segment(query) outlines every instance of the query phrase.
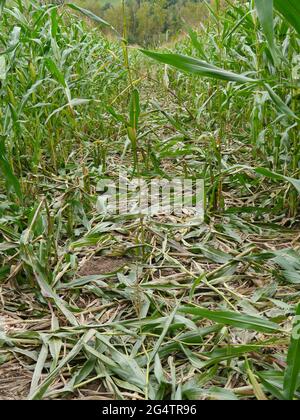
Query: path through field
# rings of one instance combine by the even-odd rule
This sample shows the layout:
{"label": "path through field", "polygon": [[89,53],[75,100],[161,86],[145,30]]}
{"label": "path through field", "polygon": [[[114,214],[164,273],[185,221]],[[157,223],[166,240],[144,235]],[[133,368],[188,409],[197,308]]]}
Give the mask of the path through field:
{"label": "path through field", "polygon": [[[124,51],[119,43],[105,40],[97,29],[92,29],[69,11],[56,7],[50,12],[35,8],[23,11],[22,17],[4,10],[5,33],[2,39],[10,46],[0,72],[2,105],[0,115],[1,140],[0,168],[5,175],[0,184],[0,399],[280,399],[292,396],[299,399],[299,374],[294,385],[288,383],[287,355],[300,291],[300,234],[297,168],[292,170],[295,142],[299,126],[278,111],[278,101],[264,85],[257,85],[254,91],[245,85],[190,76],[151,61],[135,48],[129,48],[131,79],[124,65]],[[117,179],[120,170],[130,176],[138,174],[148,182],[153,179],[200,178],[206,181],[206,211],[203,223],[186,212],[179,216],[172,213],[141,217],[131,214],[108,214],[98,199],[103,178]],[[234,33],[227,33],[222,50],[228,68],[248,74],[255,71],[252,31],[244,28],[242,21]],[[202,54],[188,38],[171,47],[178,52],[194,56],[203,54],[210,62],[225,61],[217,47],[220,33],[214,22],[207,32]],[[282,80],[290,80],[289,70],[282,69]],[[290,84],[278,93],[290,96]],[[237,17],[228,14],[224,20],[237,21]],[[236,44],[236,51],[231,48],[232,36]],[[263,71],[268,72],[271,65],[268,61]],[[238,42],[243,37],[248,49]]]}

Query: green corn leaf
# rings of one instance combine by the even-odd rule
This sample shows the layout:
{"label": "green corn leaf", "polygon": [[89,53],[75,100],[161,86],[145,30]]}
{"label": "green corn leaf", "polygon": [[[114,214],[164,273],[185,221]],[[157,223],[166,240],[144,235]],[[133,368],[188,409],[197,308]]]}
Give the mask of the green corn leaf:
{"label": "green corn leaf", "polygon": [[74,378],[74,385],[78,385],[79,384],[83,381],[91,374],[95,367],[97,360],[96,358],[92,357],[90,357],[84,364]]}
{"label": "green corn leaf", "polygon": [[224,325],[231,325],[243,329],[247,329],[256,331],[260,332],[273,333],[278,333],[281,331],[279,326],[274,323],[264,319],[256,317],[233,312],[227,311],[213,311],[196,306],[182,306],[179,310],[184,313],[190,314],[203,317]]}
{"label": "green corn leaf", "polygon": [[273,0],[255,0],[255,3],[258,15],[260,21],[269,45],[270,51],[272,55],[273,59],[276,64],[278,63],[278,51],[275,44],[274,30],[273,15]]}
{"label": "green corn leaf", "polygon": [[[274,0],[274,6],[283,16],[294,28],[298,33],[300,36],[300,1],[298,0]],[[261,0],[263,1],[267,3],[267,1],[265,0]]]}
{"label": "green corn leaf", "polygon": [[297,120],[300,120],[298,116],[295,115],[295,114],[282,100],[274,91],[268,84],[264,84],[269,94],[269,95],[276,107],[282,114]]}
{"label": "green corn leaf", "polygon": [[139,50],[144,54],[149,57],[157,61],[174,67],[182,71],[194,74],[212,78],[235,82],[241,83],[254,82],[258,82],[258,80],[254,79],[228,71],[205,62],[194,58],[178,54],[168,54],[158,53],[150,51],[144,50]]}
{"label": "green corn leaf", "polygon": [[45,123],[47,124],[52,117],[57,114],[64,110],[65,108],[70,107],[72,108],[77,106],[89,104],[92,100],[90,99],[78,98],[74,98],[69,101],[69,102],[53,111],[48,117]]}
{"label": "green corn leaf", "polygon": [[[73,314],[68,308],[65,301],[60,297],[59,297],[50,284],[50,279],[49,279],[45,269],[40,262],[28,247],[28,243],[30,236],[30,232],[35,221],[37,217],[34,217],[30,227],[23,234],[21,240],[21,245],[27,250],[22,255],[23,260],[32,267],[37,282],[40,288],[42,296],[46,299],[51,299],[56,307],[63,313],[66,318],[71,325],[76,326],[79,324],[76,318]],[[40,210],[41,206],[36,210],[36,216]]]}
{"label": "green corn leaf", "polygon": [[166,321],[164,328],[161,334],[152,351],[149,357],[149,364],[154,359],[160,348],[165,336],[167,333],[172,323],[178,309],[178,305],[176,305],[176,306]]}
{"label": "green corn leaf", "polygon": [[4,142],[5,141],[0,139],[0,170],[3,174],[7,184],[8,188],[12,188],[15,192],[17,196],[21,201],[22,199],[22,193],[21,189],[20,184],[16,176],[14,175],[13,170],[6,157],[6,152]]}
{"label": "green corn leaf", "polygon": [[265,371],[263,372],[256,372],[256,373],[259,378],[261,383],[266,391],[268,392],[272,395],[279,400],[284,400],[284,398],[282,392],[282,388],[278,383],[277,377],[275,373],[274,378],[270,375],[272,372]]}
{"label": "green corn leaf", "polygon": [[57,66],[55,62],[50,58],[46,58],[45,60],[45,64],[48,69],[55,80],[66,89],[67,85],[64,76],[60,70]]}
{"label": "green corn leaf", "polygon": [[51,384],[59,374],[62,368],[72,360],[82,350],[83,346],[91,340],[94,335],[95,335],[96,331],[92,329],[89,329],[74,346],[68,354],[61,360],[59,364],[45,379],[35,390],[33,394],[30,395],[30,400],[37,400],[42,398]]}
{"label": "green corn leaf", "polygon": [[0,0],[0,18],[1,18],[3,11],[3,10],[5,6],[6,0]]}
{"label": "green corn leaf", "polygon": [[0,81],[6,79],[6,60],[4,56],[0,56]]}
{"label": "green corn leaf", "polygon": [[[246,345],[232,346],[234,345],[229,345],[222,348],[217,348],[210,352],[205,352],[201,355],[205,356],[206,360],[199,360],[198,368],[204,369],[220,363],[226,361],[228,361],[241,356],[245,356],[246,354],[251,353],[256,351],[260,351],[260,347],[263,348],[263,345],[258,346]],[[195,358],[194,361],[195,364]]]}
{"label": "green corn leaf", "polygon": [[41,348],[37,362],[35,368],[32,378],[31,383],[30,391],[29,396],[29,400],[31,397],[31,395],[33,395],[38,387],[38,384],[42,375],[43,370],[48,356],[48,346],[47,344],[43,344],[42,348]]}
{"label": "green corn leaf", "polygon": [[255,169],[255,172],[259,174],[274,180],[280,180],[288,182],[292,185],[293,185],[296,190],[300,193],[300,180],[298,179],[293,178],[289,177],[273,172],[266,168],[265,168],[260,167]]}
{"label": "green corn leaf", "polygon": [[203,390],[203,395],[213,400],[234,401],[238,400],[237,396],[234,393],[234,392],[228,389],[223,388],[214,386],[207,390]]}
{"label": "green corn leaf", "polygon": [[287,361],[287,366],[284,377],[284,397],[288,400],[292,400],[297,389],[299,379],[300,371],[300,304],[299,304],[296,312],[296,316],[293,328],[291,340],[288,352]]}
{"label": "green corn leaf", "polygon": [[204,49],[202,45],[199,41],[197,32],[195,30],[191,29],[190,28],[188,32],[191,40],[192,44],[204,58],[206,58]]}
{"label": "green corn leaf", "polygon": [[138,126],[139,117],[140,113],[140,106],[139,93],[137,89],[134,89],[131,95],[130,104],[130,126],[135,130],[137,130]]}
{"label": "green corn leaf", "polygon": [[89,18],[95,22],[104,26],[108,27],[117,33],[116,29],[113,26],[103,19],[96,15],[92,12],[91,11],[81,7],[72,3],[69,3],[65,5]]}

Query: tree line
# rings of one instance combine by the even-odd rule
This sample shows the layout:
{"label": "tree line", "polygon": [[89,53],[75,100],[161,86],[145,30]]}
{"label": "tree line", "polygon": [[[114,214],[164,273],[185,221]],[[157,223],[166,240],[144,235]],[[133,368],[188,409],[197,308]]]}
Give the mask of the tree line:
{"label": "tree line", "polygon": [[[207,15],[209,11],[202,0],[126,0],[125,8],[126,14],[128,37],[129,43],[142,45],[143,46],[156,45],[171,39],[181,31],[184,27],[198,25]],[[79,0],[80,4],[88,8],[110,23],[121,33],[123,28],[123,9],[121,0],[106,0],[102,1],[88,0]]]}

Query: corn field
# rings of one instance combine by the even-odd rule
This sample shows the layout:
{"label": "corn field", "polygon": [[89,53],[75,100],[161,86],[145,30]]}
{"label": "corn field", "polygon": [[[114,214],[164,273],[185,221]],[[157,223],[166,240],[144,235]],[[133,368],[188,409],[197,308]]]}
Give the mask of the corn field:
{"label": "corn field", "polygon": [[[300,388],[300,4],[299,0],[246,0],[204,1],[208,17],[195,28],[187,28],[176,41],[148,50],[127,42],[126,17],[122,34],[108,22],[76,3],[29,0],[0,0],[0,399],[13,399],[202,400],[300,400]],[[116,180],[121,171],[130,180],[137,177],[147,184],[156,179],[200,179],[204,181],[205,214],[202,222],[185,211],[180,215],[165,212],[147,216],[132,212],[113,214],[107,211],[101,184],[104,179]]]}

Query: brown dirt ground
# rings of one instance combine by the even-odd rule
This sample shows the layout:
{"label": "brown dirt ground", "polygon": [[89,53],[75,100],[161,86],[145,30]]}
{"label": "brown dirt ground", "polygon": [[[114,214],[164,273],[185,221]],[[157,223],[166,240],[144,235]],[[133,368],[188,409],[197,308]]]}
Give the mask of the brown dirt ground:
{"label": "brown dirt ground", "polygon": [[82,267],[79,269],[78,274],[79,276],[100,275],[106,274],[113,273],[119,270],[126,265],[130,261],[126,258],[116,257],[109,257],[101,256],[99,257],[94,257],[90,259],[83,263]]}
{"label": "brown dirt ground", "polygon": [[13,360],[3,364],[0,368],[0,400],[21,400],[26,399],[29,392],[32,375],[32,373],[26,369],[18,362]]}

